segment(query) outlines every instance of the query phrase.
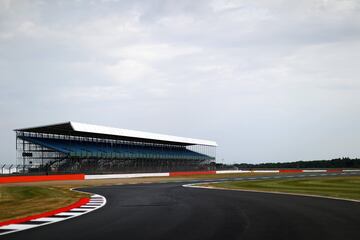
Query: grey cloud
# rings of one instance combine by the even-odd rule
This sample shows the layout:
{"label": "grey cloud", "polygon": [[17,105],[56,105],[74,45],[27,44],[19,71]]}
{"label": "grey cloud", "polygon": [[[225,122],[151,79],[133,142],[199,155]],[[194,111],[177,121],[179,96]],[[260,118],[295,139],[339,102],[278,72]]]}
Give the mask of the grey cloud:
{"label": "grey cloud", "polygon": [[217,140],[220,145],[218,157],[228,162],[250,162],[329,158],[343,156],[358,156],[359,130],[355,123],[360,120],[358,67],[360,47],[360,18],[358,1],[309,1],[294,2],[283,1],[7,1],[1,0],[0,5],[0,100],[1,123],[0,154],[7,163],[15,160],[12,128],[69,120],[73,120],[150,131]]}

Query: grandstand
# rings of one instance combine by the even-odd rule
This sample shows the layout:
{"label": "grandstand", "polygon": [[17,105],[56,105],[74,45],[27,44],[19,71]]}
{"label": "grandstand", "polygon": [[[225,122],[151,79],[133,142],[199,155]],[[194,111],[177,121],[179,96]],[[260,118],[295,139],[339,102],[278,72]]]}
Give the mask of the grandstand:
{"label": "grandstand", "polygon": [[216,142],[211,141],[144,132],[79,123],[70,121],[63,123],[19,129],[15,129],[16,135],[16,146],[18,163],[28,166],[24,171],[69,172],[102,173],[115,172],[155,172],[198,170],[209,170],[213,168],[215,164],[216,154]]}

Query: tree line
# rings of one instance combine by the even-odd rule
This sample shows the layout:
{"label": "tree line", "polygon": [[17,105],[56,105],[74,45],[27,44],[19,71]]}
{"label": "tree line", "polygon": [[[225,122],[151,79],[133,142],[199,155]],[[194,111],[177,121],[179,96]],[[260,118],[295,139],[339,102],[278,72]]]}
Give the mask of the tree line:
{"label": "tree line", "polygon": [[243,169],[264,168],[268,169],[277,168],[297,168],[301,169],[306,168],[360,168],[360,158],[356,158],[352,159],[347,157],[339,158],[328,160],[319,160],[305,161],[285,162],[267,163],[251,164],[247,163],[225,164],[217,163],[216,169],[234,168]]}

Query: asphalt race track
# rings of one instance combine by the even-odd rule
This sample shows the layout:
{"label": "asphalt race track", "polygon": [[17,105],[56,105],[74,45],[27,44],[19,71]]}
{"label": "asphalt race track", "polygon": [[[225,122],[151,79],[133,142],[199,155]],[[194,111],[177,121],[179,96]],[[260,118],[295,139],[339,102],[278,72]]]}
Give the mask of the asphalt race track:
{"label": "asphalt race track", "polygon": [[330,199],[276,194],[189,188],[182,187],[183,183],[164,183],[160,184],[126,185],[98,187],[85,190],[102,195],[107,198],[107,206],[84,216],[45,226],[2,236],[0,239],[23,240],[35,239],[40,240],[45,239],[108,240],[139,239],[143,240],[156,239],[188,240],[193,239],[222,239],[226,240],[237,239],[274,239],[278,240],[313,239],[327,239],[356,240],[360,239],[360,203]]}

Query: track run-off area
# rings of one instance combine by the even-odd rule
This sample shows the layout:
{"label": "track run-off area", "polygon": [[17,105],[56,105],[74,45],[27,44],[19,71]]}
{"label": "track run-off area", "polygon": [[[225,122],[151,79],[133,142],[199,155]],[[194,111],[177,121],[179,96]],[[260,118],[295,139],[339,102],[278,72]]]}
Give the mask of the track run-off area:
{"label": "track run-off area", "polygon": [[85,240],[97,239],[208,239],[319,239],[359,239],[360,213],[360,203],[333,199],[269,193],[191,188],[182,186],[186,184],[228,181],[252,181],[269,179],[284,179],[335,176],[351,176],[360,175],[358,172],[348,173],[314,173],[292,174],[201,180],[124,185],[103,186],[79,189],[85,191],[104,196],[107,202],[105,206],[82,216],[36,228],[0,236],[0,239],[20,240],[39,239],[71,239]]}

